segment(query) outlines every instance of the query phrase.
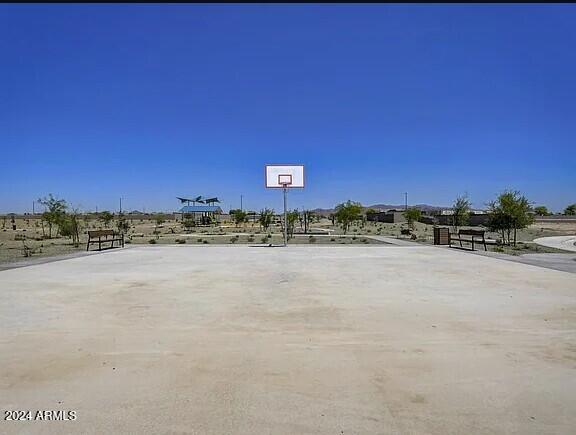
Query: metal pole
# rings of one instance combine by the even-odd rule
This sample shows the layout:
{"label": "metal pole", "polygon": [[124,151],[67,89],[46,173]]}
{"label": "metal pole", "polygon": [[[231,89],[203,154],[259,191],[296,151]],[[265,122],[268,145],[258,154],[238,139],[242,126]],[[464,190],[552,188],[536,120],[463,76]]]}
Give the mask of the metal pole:
{"label": "metal pole", "polygon": [[243,195],[240,195],[240,206],[241,204],[240,210],[243,211]]}
{"label": "metal pole", "polygon": [[408,208],[408,204],[407,197],[408,193],[406,192],[404,193],[405,197],[405,210],[409,209]]}
{"label": "metal pole", "polygon": [[122,211],[122,197],[120,197],[119,200],[119,212],[121,215]]}
{"label": "metal pole", "polygon": [[288,239],[287,224],[288,224],[287,219],[287,188],[285,187],[283,188],[284,204],[284,246],[287,246]]}

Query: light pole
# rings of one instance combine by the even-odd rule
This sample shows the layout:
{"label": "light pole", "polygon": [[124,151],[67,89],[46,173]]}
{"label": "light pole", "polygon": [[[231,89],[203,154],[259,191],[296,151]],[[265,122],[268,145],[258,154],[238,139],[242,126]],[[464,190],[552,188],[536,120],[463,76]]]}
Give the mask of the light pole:
{"label": "light pole", "polygon": [[408,193],[406,192],[404,193],[405,199],[405,210],[409,209],[408,208],[408,199],[407,201]]}

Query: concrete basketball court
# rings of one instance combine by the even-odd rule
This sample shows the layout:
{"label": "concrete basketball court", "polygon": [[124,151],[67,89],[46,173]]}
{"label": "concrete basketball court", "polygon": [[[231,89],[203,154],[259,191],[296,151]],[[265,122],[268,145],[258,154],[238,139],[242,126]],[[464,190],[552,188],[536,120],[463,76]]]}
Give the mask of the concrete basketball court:
{"label": "concrete basketball court", "polygon": [[143,246],[0,272],[0,410],[75,410],[76,421],[50,421],[0,422],[0,433],[55,434],[149,433],[246,434],[567,434],[576,432],[576,275],[447,249],[421,246],[311,247],[266,248],[233,246]]}

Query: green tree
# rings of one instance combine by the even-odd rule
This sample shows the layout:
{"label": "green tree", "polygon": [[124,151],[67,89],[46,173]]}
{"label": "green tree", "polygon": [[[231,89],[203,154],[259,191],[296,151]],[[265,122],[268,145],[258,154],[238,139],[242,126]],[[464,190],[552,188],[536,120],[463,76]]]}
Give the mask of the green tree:
{"label": "green tree", "polygon": [[422,212],[418,209],[414,208],[410,208],[406,210],[405,210],[403,214],[407,222],[409,228],[413,230],[415,227],[415,222],[419,221],[420,220],[422,216]]}
{"label": "green tree", "polygon": [[466,225],[468,222],[471,208],[471,204],[466,194],[461,196],[457,197],[453,204],[452,211],[453,209],[453,213],[451,217],[453,227],[455,232],[458,232],[458,227]]}
{"label": "green tree", "polygon": [[45,206],[46,210],[42,214],[42,220],[46,222],[48,226],[49,232],[49,238],[53,237],[52,236],[52,228],[62,222],[64,216],[68,207],[66,201],[63,199],[59,199],[55,198],[51,193],[47,197],[38,199],[38,202]]}
{"label": "green tree", "polygon": [[516,245],[517,235],[517,230],[522,229],[533,223],[534,219],[529,202],[520,192],[508,190],[500,194],[496,200],[489,203],[489,219],[488,226],[493,231],[501,233],[503,243]]}
{"label": "green tree", "polygon": [[568,206],[567,206],[564,211],[564,215],[576,215],[576,204],[572,204]]}
{"label": "green tree", "polygon": [[239,224],[244,224],[247,220],[247,213],[244,211],[240,209],[236,209],[234,210],[230,210],[230,213],[233,218],[236,225],[237,226],[241,225]]}
{"label": "green tree", "polygon": [[298,220],[299,216],[299,214],[298,210],[287,211],[287,228],[288,238],[293,238],[294,231],[295,225]]}
{"label": "green tree", "polygon": [[117,216],[116,225],[119,232],[123,234],[127,233],[130,227],[130,225],[124,214],[124,213],[119,212]]}
{"label": "green tree", "polygon": [[110,224],[113,220],[114,216],[111,212],[107,211],[103,211],[99,213],[98,214],[98,220],[103,224],[105,228],[108,228]]}
{"label": "green tree", "polygon": [[314,222],[316,218],[316,215],[314,211],[310,210],[303,210],[300,217],[301,221],[301,227],[303,224],[303,229],[305,234],[307,234],[310,228],[310,224]]}
{"label": "green tree", "polygon": [[538,216],[547,216],[551,214],[547,208],[546,206],[538,206],[534,208],[534,213]]}
{"label": "green tree", "polygon": [[73,244],[77,247],[79,246],[80,230],[81,230],[80,215],[78,209],[71,209],[73,210],[69,213],[62,215],[59,222],[60,234],[65,237],[71,237]]}
{"label": "green tree", "polygon": [[334,217],[337,223],[342,227],[344,234],[346,234],[351,224],[354,222],[362,219],[363,211],[362,207],[360,203],[349,200],[347,202],[338,204],[335,209]]}
{"label": "green tree", "polygon": [[266,208],[262,210],[261,210],[259,214],[259,223],[261,227],[264,231],[267,231],[270,226],[272,225],[274,217],[274,211],[270,209]]}

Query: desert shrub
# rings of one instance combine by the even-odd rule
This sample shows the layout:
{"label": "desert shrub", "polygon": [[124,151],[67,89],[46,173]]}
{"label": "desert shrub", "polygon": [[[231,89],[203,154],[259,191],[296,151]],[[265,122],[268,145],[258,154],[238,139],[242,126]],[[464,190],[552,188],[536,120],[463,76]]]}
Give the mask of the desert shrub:
{"label": "desert shrub", "polygon": [[207,244],[210,242],[207,240],[203,240],[203,244]]}
{"label": "desert shrub", "polygon": [[400,231],[402,235],[410,235],[411,233],[410,229],[408,228],[403,228],[405,229],[401,229],[401,231]]}
{"label": "desert shrub", "polygon": [[157,243],[156,239],[149,239],[148,243],[151,244],[155,244]]}
{"label": "desert shrub", "polygon": [[311,236],[309,238],[309,243],[315,243],[317,239],[315,237]]}
{"label": "desert shrub", "polygon": [[333,237],[329,240],[332,242],[335,242],[336,239]]}
{"label": "desert shrub", "polygon": [[232,237],[231,239],[230,237],[230,242],[233,244],[237,242],[238,239],[236,237]]}
{"label": "desert shrub", "polygon": [[356,240],[357,238],[358,237],[354,236],[353,235],[352,240]]}
{"label": "desert shrub", "polygon": [[254,242],[254,238],[255,237],[251,236],[248,238],[248,242]]}
{"label": "desert shrub", "polygon": [[32,255],[33,254],[37,252],[37,250],[32,248],[27,245],[26,244],[24,240],[22,240],[23,247],[22,248],[22,253],[24,257],[31,257]]}
{"label": "desert shrub", "polygon": [[126,239],[125,242],[125,244],[130,244],[133,242],[129,239]]}
{"label": "desert shrub", "polygon": [[263,243],[267,243],[268,241],[268,237],[266,236],[264,237],[262,237],[261,242]]}
{"label": "desert shrub", "polygon": [[411,240],[416,240],[417,238],[416,234],[411,234]]}
{"label": "desert shrub", "polygon": [[177,239],[174,241],[178,244],[186,244],[186,240],[184,239]]}
{"label": "desert shrub", "polygon": [[362,239],[362,243],[369,243],[367,239],[363,238],[365,239]]}
{"label": "desert shrub", "polygon": [[203,239],[202,238],[198,238],[197,241],[198,243],[202,243],[203,241]]}
{"label": "desert shrub", "polygon": [[22,234],[17,234],[14,236],[14,240],[17,241],[21,241],[26,240],[26,236]]}

